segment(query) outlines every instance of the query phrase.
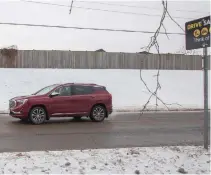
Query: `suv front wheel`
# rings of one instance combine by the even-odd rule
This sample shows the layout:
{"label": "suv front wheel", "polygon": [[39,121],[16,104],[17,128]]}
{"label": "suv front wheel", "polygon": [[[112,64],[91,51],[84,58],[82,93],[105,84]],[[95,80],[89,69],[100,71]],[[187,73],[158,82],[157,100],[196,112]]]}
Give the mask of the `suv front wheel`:
{"label": "suv front wheel", "polygon": [[42,107],[33,107],[30,112],[29,116],[30,122],[31,120],[32,124],[36,124],[36,125],[44,123],[46,120],[46,112],[44,108]]}
{"label": "suv front wheel", "polygon": [[104,121],[105,117],[106,119],[107,112],[106,114],[106,109],[102,106],[101,105],[97,105],[93,107],[90,115],[90,119],[95,122],[100,122]]}

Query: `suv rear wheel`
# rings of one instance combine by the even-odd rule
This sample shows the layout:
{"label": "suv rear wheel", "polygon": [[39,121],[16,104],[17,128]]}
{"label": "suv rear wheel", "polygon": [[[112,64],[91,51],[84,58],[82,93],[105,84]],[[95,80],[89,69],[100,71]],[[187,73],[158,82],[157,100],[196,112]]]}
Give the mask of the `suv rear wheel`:
{"label": "suv rear wheel", "polygon": [[90,115],[90,119],[95,122],[100,122],[104,121],[104,118],[105,120],[107,113],[106,115],[106,110],[103,106],[99,105],[95,105],[97,106],[94,106],[92,110]]}
{"label": "suv rear wheel", "polygon": [[42,107],[35,107],[31,109],[29,116],[29,118],[32,123],[37,125],[40,124],[44,123],[46,119],[46,112],[44,108]]}

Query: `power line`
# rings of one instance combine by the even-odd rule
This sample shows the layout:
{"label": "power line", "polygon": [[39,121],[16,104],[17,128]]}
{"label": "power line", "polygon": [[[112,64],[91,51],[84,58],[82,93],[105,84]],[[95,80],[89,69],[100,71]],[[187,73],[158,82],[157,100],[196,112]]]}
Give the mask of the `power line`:
{"label": "power line", "polygon": [[18,0],[22,2],[33,3],[38,4],[49,5],[62,7],[66,7],[70,8],[70,6],[61,4],[54,3],[42,2],[38,1],[24,0]]}
{"label": "power line", "polygon": [[[117,29],[101,28],[92,28],[84,27],[68,26],[52,25],[36,24],[19,23],[12,23],[4,22],[0,22],[0,25],[5,25],[20,26],[37,27],[52,28],[69,29],[86,30],[103,31],[114,32],[118,32],[135,33],[140,33],[151,34],[155,32],[149,31],[145,31],[133,30],[121,29]],[[168,33],[164,32],[160,32],[159,34],[163,34],[167,35],[165,34],[172,35],[186,35],[183,33],[167,32]]]}
{"label": "power line", "polygon": [[[89,1],[85,1],[77,0],[77,2],[88,3],[101,4],[103,5],[116,6],[128,7],[133,8],[149,9],[152,10],[152,9],[155,10],[159,10],[160,12],[160,9],[151,7],[143,6],[135,6],[131,5],[119,4],[108,3],[106,2],[105,4],[105,2]],[[191,10],[187,10],[177,9],[174,11],[183,12],[196,13],[200,13],[203,14],[206,12]]]}
{"label": "power line", "polygon": [[[124,11],[120,11],[110,10],[98,8],[92,8],[77,6],[76,7],[75,5],[71,7],[82,9],[89,10],[101,11],[108,12],[116,13],[127,14],[134,15],[143,16],[156,17],[160,17],[160,14],[154,14],[140,13],[128,12]],[[29,3],[33,3],[47,5],[57,6],[62,7],[66,7],[70,8],[70,6],[61,4],[50,3],[46,2],[35,1],[29,0],[18,0],[20,1]],[[174,18],[192,20],[193,18],[178,17],[174,17]],[[168,17],[170,16],[165,16]]]}

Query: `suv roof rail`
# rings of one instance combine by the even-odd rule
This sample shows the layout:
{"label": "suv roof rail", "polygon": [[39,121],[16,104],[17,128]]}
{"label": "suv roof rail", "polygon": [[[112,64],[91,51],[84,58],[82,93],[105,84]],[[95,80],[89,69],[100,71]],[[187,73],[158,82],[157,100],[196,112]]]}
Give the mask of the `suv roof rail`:
{"label": "suv roof rail", "polygon": [[94,85],[101,86],[94,83],[65,83],[63,85],[74,84],[78,85],[76,84],[81,85]]}

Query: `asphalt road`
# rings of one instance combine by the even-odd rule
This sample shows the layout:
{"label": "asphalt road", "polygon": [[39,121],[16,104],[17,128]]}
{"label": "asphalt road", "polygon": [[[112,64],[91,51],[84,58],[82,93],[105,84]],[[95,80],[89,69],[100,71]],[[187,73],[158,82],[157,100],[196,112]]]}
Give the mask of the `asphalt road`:
{"label": "asphalt road", "polygon": [[60,119],[52,119],[45,124],[41,125],[33,125],[20,122],[18,119],[14,119],[7,115],[0,115],[0,152],[44,150],[78,149],[97,148],[131,147],[142,146],[181,145],[203,145],[203,112],[177,112],[175,113],[147,113],[140,117],[140,114],[136,113],[115,113],[102,123],[94,123],[85,118],[80,121],[76,121],[70,118]]}

